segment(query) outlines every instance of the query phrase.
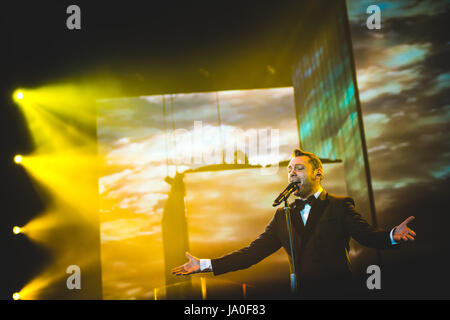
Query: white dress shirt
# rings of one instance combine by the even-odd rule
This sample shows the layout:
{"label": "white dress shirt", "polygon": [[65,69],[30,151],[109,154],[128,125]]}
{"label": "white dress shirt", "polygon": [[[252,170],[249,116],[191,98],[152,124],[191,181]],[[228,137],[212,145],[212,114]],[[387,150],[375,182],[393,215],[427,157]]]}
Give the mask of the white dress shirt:
{"label": "white dress shirt", "polygon": [[[311,205],[307,203],[304,208],[300,211],[300,214],[304,224],[305,226],[311,209]],[[317,199],[323,190],[323,189],[321,186],[318,191],[315,194],[314,192],[314,197]]]}

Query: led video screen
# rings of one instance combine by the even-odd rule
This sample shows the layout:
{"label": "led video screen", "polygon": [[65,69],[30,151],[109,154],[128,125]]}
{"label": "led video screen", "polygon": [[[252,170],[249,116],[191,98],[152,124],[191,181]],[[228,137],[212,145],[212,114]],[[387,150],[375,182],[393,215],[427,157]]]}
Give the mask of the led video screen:
{"label": "led video screen", "polygon": [[[185,261],[183,249],[200,258],[215,258],[248,245],[263,231],[275,212],[271,202],[287,185],[286,161],[290,159],[293,150],[299,146],[299,139],[292,87],[147,96],[102,100],[98,101],[98,143],[102,163],[99,181],[103,299],[170,299],[167,288],[171,286],[168,271],[177,265],[169,265],[168,250],[179,251]],[[280,251],[248,269],[215,277],[211,273],[192,276],[190,290],[204,295],[222,297],[224,293],[239,298],[244,286],[247,295],[273,290],[289,291],[289,267],[286,252]],[[169,210],[182,210],[186,220],[187,247],[173,245],[169,248],[163,237],[163,228],[177,228],[177,219],[164,223],[164,215],[172,214]],[[346,193],[345,187],[337,182],[343,178],[342,164],[325,164],[327,191]],[[180,201],[180,208],[167,206],[169,201]],[[175,190],[174,179],[182,189]]]}

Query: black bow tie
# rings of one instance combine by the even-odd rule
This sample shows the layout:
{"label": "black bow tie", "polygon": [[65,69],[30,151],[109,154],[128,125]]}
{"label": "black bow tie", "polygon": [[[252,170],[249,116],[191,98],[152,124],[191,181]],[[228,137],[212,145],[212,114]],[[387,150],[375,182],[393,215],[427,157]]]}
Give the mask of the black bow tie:
{"label": "black bow tie", "polygon": [[298,207],[301,211],[305,206],[307,204],[309,204],[311,207],[312,205],[316,199],[313,194],[312,196],[308,197],[308,199],[307,200],[299,199],[295,199],[295,204],[296,210]]}

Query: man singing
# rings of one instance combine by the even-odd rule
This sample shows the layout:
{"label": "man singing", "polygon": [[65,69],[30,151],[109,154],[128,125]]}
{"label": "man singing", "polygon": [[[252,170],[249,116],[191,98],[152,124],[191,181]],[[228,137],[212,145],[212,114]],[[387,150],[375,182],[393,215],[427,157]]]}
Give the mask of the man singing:
{"label": "man singing", "polygon": [[[350,294],[351,280],[350,262],[348,257],[350,236],[364,246],[380,249],[388,249],[397,247],[400,242],[413,241],[416,234],[406,225],[415,218],[410,217],[390,231],[376,229],[367,223],[355,209],[355,205],[353,199],[349,197],[341,197],[326,192],[320,185],[323,178],[323,168],[320,159],[312,153],[296,149],[288,166],[288,182],[298,182],[298,188],[293,194],[298,198],[290,206],[290,211],[293,230],[293,242],[296,271],[296,276],[301,296],[306,297],[341,297],[346,294]],[[290,244],[284,208],[280,207],[275,213],[274,216],[262,234],[248,246],[217,259],[199,259],[186,252],[189,261],[183,265],[173,269],[172,273],[178,275],[187,275],[202,272],[212,272],[217,275],[250,267],[276,251],[282,246],[290,256]]]}

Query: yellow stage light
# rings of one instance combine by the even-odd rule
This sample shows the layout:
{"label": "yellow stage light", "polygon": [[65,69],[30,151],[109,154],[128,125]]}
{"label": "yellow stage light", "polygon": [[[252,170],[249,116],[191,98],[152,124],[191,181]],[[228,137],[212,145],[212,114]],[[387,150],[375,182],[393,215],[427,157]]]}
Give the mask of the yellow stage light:
{"label": "yellow stage light", "polygon": [[20,294],[17,292],[15,292],[12,296],[14,300],[16,300],[20,299]]}
{"label": "yellow stage light", "polygon": [[[18,104],[20,100],[21,101],[24,99],[24,94],[23,90],[19,89],[18,89],[14,91],[12,95],[13,100],[15,100]],[[22,102],[20,102],[21,104]]]}
{"label": "yellow stage light", "polygon": [[17,226],[16,225],[13,229],[13,233],[15,234],[19,234],[21,232],[21,228]]}
{"label": "yellow stage light", "polygon": [[16,155],[14,158],[15,163],[19,164],[20,163],[21,163],[23,159],[21,155]]}

